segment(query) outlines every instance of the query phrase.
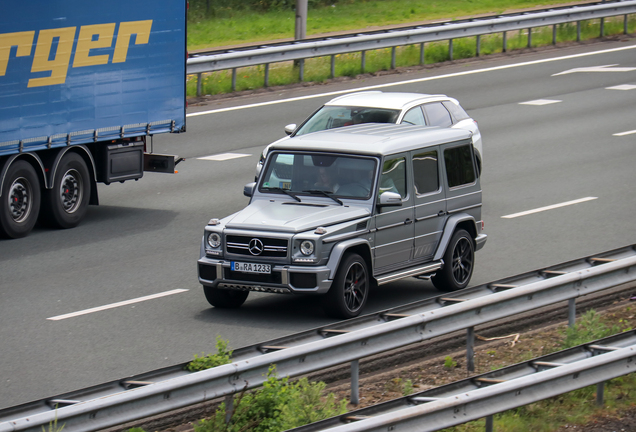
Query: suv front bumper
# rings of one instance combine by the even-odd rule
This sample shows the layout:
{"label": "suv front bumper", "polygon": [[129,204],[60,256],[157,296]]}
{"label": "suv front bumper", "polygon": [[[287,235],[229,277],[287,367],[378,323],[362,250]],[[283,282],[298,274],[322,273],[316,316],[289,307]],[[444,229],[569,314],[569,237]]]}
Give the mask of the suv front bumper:
{"label": "suv front bumper", "polygon": [[210,258],[206,256],[198,259],[198,274],[199,282],[205,286],[239,290],[244,290],[277,293],[306,293],[324,294],[330,289],[332,282],[329,278],[331,271],[327,266],[309,266],[277,265],[271,264],[271,274],[265,274],[245,273],[231,270],[231,261]]}

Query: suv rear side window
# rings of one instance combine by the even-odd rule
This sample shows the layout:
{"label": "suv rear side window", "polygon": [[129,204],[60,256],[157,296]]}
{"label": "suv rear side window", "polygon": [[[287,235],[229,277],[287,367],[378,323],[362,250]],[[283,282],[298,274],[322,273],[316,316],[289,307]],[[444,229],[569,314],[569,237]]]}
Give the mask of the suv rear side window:
{"label": "suv rear side window", "polygon": [[413,156],[414,185],[416,194],[421,195],[437,191],[439,189],[438,166],[438,154],[436,150],[423,152]]}
{"label": "suv rear side window", "polygon": [[430,125],[444,127],[448,127],[452,125],[452,119],[450,114],[448,110],[443,106],[441,102],[437,102],[435,103],[425,104],[424,109],[426,112]]}
{"label": "suv rear side window", "polygon": [[472,157],[471,145],[463,145],[444,150],[444,155],[448,184],[450,188],[474,183],[476,179]]}

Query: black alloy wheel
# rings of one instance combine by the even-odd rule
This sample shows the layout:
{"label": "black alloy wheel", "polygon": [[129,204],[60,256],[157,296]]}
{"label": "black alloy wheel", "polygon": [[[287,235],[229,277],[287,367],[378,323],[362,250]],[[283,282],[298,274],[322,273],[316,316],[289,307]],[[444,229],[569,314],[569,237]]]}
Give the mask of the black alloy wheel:
{"label": "black alloy wheel", "polygon": [[328,293],[323,297],[323,306],[327,314],[336,318],[348,319],[358,316],[366,303],[369,294],[370,280],[367,264],[360,255],[353,253],[345,256],[337,271],[332,285]]}
{"label": "black alloy wheel", "polygon": [[470,281],[474,268],[475,256],[473,240],[468,232],[462,229],[458,229],[454,234],[444,254],[444,267],[431,278],[435,287],[442,291],[454,291],[465,288]]}

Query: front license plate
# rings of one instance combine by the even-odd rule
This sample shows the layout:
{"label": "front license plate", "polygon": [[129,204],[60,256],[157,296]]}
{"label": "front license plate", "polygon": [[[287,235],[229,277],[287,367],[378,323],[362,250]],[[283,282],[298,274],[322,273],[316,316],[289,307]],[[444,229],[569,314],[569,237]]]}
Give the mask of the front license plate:
{"label": "front license plate", "polygon": [[271,265],[267,264],[260,264],[240,262],[231,262],[231,270],[246,273],[269,274],[271,274]]}

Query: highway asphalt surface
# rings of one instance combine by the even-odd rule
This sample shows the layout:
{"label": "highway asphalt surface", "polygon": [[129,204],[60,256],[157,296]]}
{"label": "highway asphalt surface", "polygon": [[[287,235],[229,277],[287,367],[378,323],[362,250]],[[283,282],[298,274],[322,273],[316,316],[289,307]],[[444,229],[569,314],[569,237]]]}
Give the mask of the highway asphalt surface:
{"label": "highway asphalt surface", "polygon": [[[224,217],[248,204],[242,193],[243,185],[253,179],[255,165],[263,146],[283,135],[283,125],[301,121],[335,93],[372,87],[379,90],[442,93],[455,97],[479,123],[484,142],[483,213],[488,242],[478,256],[471,286],[618,247],[636,243],[634,216],[636,212],[636,39],[538,51],[352,81],[268,92],[264,94],[219,100],[188,109],[187,134],[155,137],[155,151],[176,154],[187,159],[175,175],[147,173],[141,181],[99,186],[100,207],[90,207],[85,221],[74,230],[56,231],[37,227],[27,239],[0,240],[0,409],[18,404],[187,361],[197,354],[212,352],[218,335],[236,348],[329,323],[314,298],[252,293],[241,310],[219,310],[209,306],[197,281],[196,263],[203,228],[211,217]],[[412,279],[385,285],[374,291],[364,311],[368,313],[439,294],[430,282]],[[228,153],[245,156],[222,160],[198,159]]]}

